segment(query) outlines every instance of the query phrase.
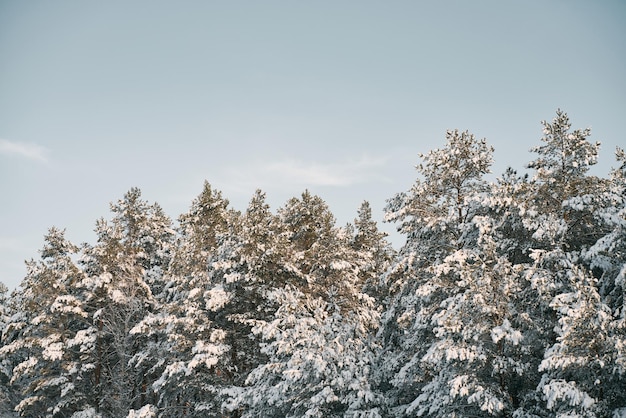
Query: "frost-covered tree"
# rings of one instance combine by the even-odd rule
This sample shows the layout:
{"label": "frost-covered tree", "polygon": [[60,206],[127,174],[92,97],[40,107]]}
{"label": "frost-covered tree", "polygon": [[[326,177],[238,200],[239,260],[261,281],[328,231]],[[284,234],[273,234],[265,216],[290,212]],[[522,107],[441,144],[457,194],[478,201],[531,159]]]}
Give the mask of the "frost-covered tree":
{"label": "frost-covered tree", "polygon": [[215,283],[224,287],[229,295],[229,300],[216,318],[216,324],[227,331],[227,340],[229,347],[229,367],[232,383],[236,387],[242,386],[249,372],[267,359],[260,351],[260,341],[251,331],[253,321],[271,319],[278,306],[268,297],[268,293],[274,289],[283,286],[288,275],[283,268],[285,261],[285,252],[288,247],[287,235],[282,224],[276,215],[272,214],[263,192],[258,189],[253,196],[245,213],[227,236],[225,236],[211,266],[211,270]]}
{"label": "frost-covered tree", "polygon": [[502,283],[514,283],[515,292],[503,292],[504,300],[498,294],[493,300],[505,301],[509,315],[507,319],[520,335],[520,339],[508,356],[509,378],[504,379],[508,399],[505,403],[504,415],[513,415],[517,417],[533,417],[541,402],[536,390],[542,376],[538,369],[546,345],[553,339],[554,315],[543,307],[538,309],[537,292],[525,273],[527,268],[534,263],[531,254],[537,242],[524,224],[524,207],[527,196],[528,184],[528,175],[519,177],[514,170],[510,168],[492,184],[488,193],[479,199],[485,215],[476,218],[474,231],[478,232],[479,239],[474,248],[484,252],[484,243],[489,243],[491,256],[510,267],[509,273],[498,280]]}
{"label": "frost-covered tree", "polygon": [[167,302],[159,312],[149,312],[129,333],[144,342],[147,349],[136,354],[132,361],[133,365],[156,364],[152,371],[156,376],[151,386],[156,395],[153,404],[161,417],[177,416],[182,413],[188,416],[220,416],[222,389],[230,384],[230,371],[227,365],[229,347],[225,341],[227,331],[216,324],[216,319],[230,297],[222,282],[216,278],[212,264],[219,263],[222,252],[228,253],[227,247],[231,228],[239,223],[239,214],[229,209],[227,200],[223,199],[221,193],[205,182],[202,192],[192,203],[190,210],[179,217],[179,235],[173,257],[166,274],[169,284]]}
{"label": "frost-covered tree", "polygon": [[[423,416],[510,416],[521,406],[537,384],[536,362],[531,361],[535,353],[534,319],[532,312],[532,294],[529,284],[522,276],[523,266],[511,263],[506,253],[502,253],[494,237],[498,236],[495,230],[501,226],[500,219],[482,215],[475,216],[467,226],[467,235],[478,234],[475,242],[453,253],[442,262],[431,268],[432,274],[428,284],[420,289],[420,297],[427,301],[433,299],[437,302],[431,306],[430,329],[434,335],[426,353],[419,360],[420,369],[429,376],[420,396],[405,411]],[[439,300],[436,292],[441,292],[448,297]]]}
{"label": "frost-covered tree", "polygon": [[609,413],[604,392],[609,393],[616,380],[606,377],[614,372],[614,368],[610,320],[607,314],[610,310],[602,296],[601,284],[592,275],[589,251],[607,231],[607,224],[598,214],[606,211],[602,191],[606,189],[608,182],[588,174],[589,170],[597,161],[599,143],[592,144],[587,140],[591,133],[589,129],[572,131],[568,115],[560,110],[551,122],[543,122],[543,145],[532,149],[539,156],[528,165],[536,171],[527,184],[526,197],[520,206],[524,226],[531,235],[531,244],[527,251],[532,260],[527,264],[525,275],[536,293],[535,317],[544,321],[537,321],[537,335],[543,335],[543,341],[537,342],[546,348],[539,370],[543,375],[535,396],[544,400],[542,407],[550,413],[566,416],[601,416]]}
{"label": "frost-covered tree", "polygon": [[554,297],[551,305],[558,313],[557,342],[547,349],[539,370],[545,373],[539,386],[546,403],[546,408],[558,416],[584,417],[609,416],[617,406],[626,407],[626,398],[623,390],[625,381],[616,364],[616,340],[610,331],[612,315],[608,306],[604,304],[597,290],[597,281],[582,268],[572,265],[568,270],[568,292],[561,293]]}
{"label": "frost-covered tree", "polygon": [[369,382],[369,375],[373,360],[371,329],[377,325],[378,316],[372,305],[372,299],[364,295],[361,308],[346,312],[340,311],[321,298],[306,294],[291,286],[273,292],[270,296],[275,298],[279,307],[273,321],[258,321],[254,331],[267,341],[262,350],[268,357],[268,361],[252,371],[248,377],[246,387],[237,401],[245,406],[243,417],[299,417],[304,416],[319,417],[362,416],[377,417],[381,415],[375,406],[379,401]]}
{"label": "frost-covered tree", "polygon": [[607,231],[596,243],[583,253],[582,261],[573,254],[559,262],[560,271],[566,275],[559,283],[559,290],[553,298],[550,305],[558,315],[557,337],[555,343],[547,350],[540,368],[544,373],[540,388],[546,403],[546,408],[558,414],[570,416],[608,416],[626,409],[626,399],[623,388],[626,384],[624,347],[626,340],[626,331],[623,306],[624,292],[623,280],[626,260],[625,255],[625,210],[624,153],[618,149],[617,156],[621,167],[613,171],[606,187],[599,187],[595,193],[571,198],[563,205],[594,214],[598,232]]}
{"label": "frost-covered tree", "polygon": [[597,177],[588,175],[589,169],[596,164],[600,144],[588,142],[588,137],[592,134],[590,129],[572,131],[568,114],[558,109],[555,118],[550,122],[542,121],[543,129],[542,145],[531,149],[538,157],[527,165],[530,169],[535,169],[535,173],[528,185],[528,189],[524,207],[524,222],[527,228],[533,232],[533,236],[537,241],[536,248],[551,250],[556,249],[566,252],[578,251],[593,244],[599,237],[593,215],[584,205],[580,205],[580,199],[590,201],[601,184]]}
{"label": "frost-covered tree", "polygon": [[[606,188],[598,192],[599,197],[595,200],[601,202],[593,208],[595,216],[606,232],[585,254],[585,259],[599,280],[599,293],[611,308],[615,315],[623,320],[626,314],[623,310],[626,274],[626,153],[622,149],[618,148],[616,152],[617,161],[620,166],[612,171]],[[579,204],[586,204],[582,200]]]}
{"label": "frost-covered tree", "polygon": [[110,221],[100,220],[96,224],[97,244],[83,247],[82,266],[87,276],[81,284],[86,293],[85,303],[90,315],[95,335],[93,380],[97,399],[96,410],[104,416],[125,416],[131,408],[138,409],[155,397],[151,384],[155,376],[154,368],[159,359],[153,358],[136,365],[130,361],[137,354],[146,350],[145,341],[130,333],[137,323],[150,313],[161,309],[161,296],[165,287],[163,273],[169,263],[171,246],[174,233],[170,221],[156,203],[151,205],[142,199],[139,189],[131,189],[123,198],[110,206],[114,216]]}
{"label": "frost-covered tree", "polygon": [[[380,335],[384,349],[380,355],[378,379],[382,390],[388,394],[388,402],[393,414],[400,415],[419,398],[422,390],[431,378],[425,369],[424,357],[438,336],[434,333],[435,324],[431,322],[441,303],[456,293],[454,286],[445,286],[432,281],[436,266],[464,247],[464,227],[477,213],[476,197],[487,191],[487,184],[483,178],[490,168],[493,150],[484,139],[479,140],[469,133],[456,131],[446,132],[446,148],[432,150],[427,155],[420,154],[423,162],[416,167],[420,176],[408,192],[399,194],[389,201],[386,210],[386,220],[400,223],[398,230],[406,235],[407,240],[385,277],[391,292],[389,306],[383,317],[383,324]],[[442,386],[442,392],[450,389]]]}
{"label": "frost-covered tree", "polygon": [[354,221],[354,233],[351,246],[355,250],[360,261],[359,268],[359,272],[360,280],[366,292],[373,297],[381,304],[386,296],[387,289],[380,281],[381,274],[386,271],[394,255],[394,251],[390,243],[386,240],[387,234],[379,230],[377,224],[372,217],[372,211],[369,202],[364,201],[358,210],[357,217]]}
{"label": "frost-covered tree", "polygon": [[352,303],[352,298],[361,293],[362,285],[359,275],[358,257],[350,241],[351,237],[347,229],[335,227],[335,218],[323,199],[305,190],[300,199],[292,198],[279,211],[278,215],[285,227],[289,243],[289,247],[285,256],[286,269],[291,273],[291,283],[305,293],[327,299],[331,296],[335,303],[346,306]]}
{"label": "frost-covered tree", "polygon": [[[159,417],[172,417],[182,415],[193,417],[219,416],[221,401],[219,395],[227,380],[220,363],[228,351],[228,347],[224,342],[225,332],[215,327],[209,317],[212,312],[222,307],[227,299],[225,292],[219,287],[203,293],[199,296],[191,292],[189,305],[193,305],[185,310],[190,315],[182,318],[179,311],[174,315],[168,311],[148,315],[129,331],[132,336],[153,345],[149,350],[138,352],[132,359],[131,365],[151,364],[155,355],[161,355],[160,359],[151,370],[158,377],[149,385],[155,395],[150,401],[151,411],[156,410]],[[199,304],[200,298],[207,298]]]}
{"label": "frost-covered tree", "polygon": [[360,261],[352,245],[351,236],[345,228],[337,228],[325,202],[306,191],[301,199],[293,198],[279,211],[279,217],[286,230],[287,248],[281,248],[280,270],[284,272],[284,282],[274,284],[264,296],[277,309],[270,317],[254,320],[253,332],[264,341],[261,347],[268,359],[250,372],[244,387],[232,403],[243,407],[243,417],[299,416],[379,416],[374,406],[375,395],[369,382],[369,373],[373,358],[372,331],[377,326],[378,313],[373,299],[362,292],[362,282],[359,276]]}
{"label": "frost-covered tree", "polygon": [[[0,357],[0,406],[0,414],[7,413],[12,410],[13,402],[9,385],[11,370],[10,361],[5,357]],[[6,327],[9,323],[11,318],[11,309],[9,305],[8,289],[4,283],[0,282],[0,349],[7,344],[8,335],[5,334]]]}
{"label": "frost-covered tree", "polygon": [[288,263],[288,269],[291,273],[291,283],[304,291],[318,295],[325,294],[329,286],[336,284],[325,272],[330,271],[328,258],[323,256],[332,255],[332,249],[328,247],[333,245],[336,234],[335,219],[325,202],[318,196],[313,195],[307,190],[302,194],[301,199],[295,198],[290,199],[279,211],[280,220],[285,227],[289,243],[289,247],[286,252],[284,261]]}
{"label": "frost-covered tree", "polygon": [[[176,286],[174,292],[187,291],[192,288],[194,281],[198,280],[203,281],[207,274],[207,261],[218,246],[218,240],[221,235],[227,232],[229,218],[235,215],[233,211],[229,209],[229,201],[223,197],[221,192],[213,188],[209,183],[205,181],[201,193],[194,199],[188,212],[183,214],[179,218],[179,237],[176,246],[176,251],[169,269],[170,280]],[[181,295],[173,294],[170,299],[179,297]]]}
{"label": "frost-covered tree", "polygon": [[111,211],[114,215],[106,231],[101,230],[99,238],[113,238],[117,245],[121,245],[126,253],[133,258],[131,262],[137,266],[142,271],[142,280],[149,286],[151,294],[157,297],[163,297],[162,293],[165,285],[163,275],[170,262],[172,249],[172,244],[175,233],[171,220],[157,203],[151,204],[141,198],[141,191],[137,188],[132,188],[124,197],[111,206]]}
{"label": "frost-covered tree", "polygon": [[64,231],[52,227],[45,238],[40,261],[31,260],[27,265],[27,275],[13,298],[17,312],[8,322],[3,335],[6,344],[0,349],[0,356],[5,359],[4,365],[12,364],[10,384],[22,394],[15,410],[22,416],[61,417],[93,408],[94,392],[91,378],[94,365],[89,355],[93,347],[93,339],[90,331],[89,316],[85,309],[83,296],[79,286],[85,275],[72,260],[79,249],[64,238]]}
{"label": "frost-covered tree", "polygon": [[417,243],[428,242],[429,249],[421,254],[422,261],[437,262],[458,247],[461,231],[459,227],[473,216],[474,208],[471,204],[477,194],[485,192],[488,186],[482,175],[489,173],[492,162],[493,148],[487,144],[485,139],[477,139],[467,131],[461,132],[455,130],[446,132],[446,148],[432,150],[427,154],[418,155],[424,161],[416,167],[420,176],[408,192],[399,193],[387,202],[385,221],[399,223],[398,230],[407,236],[406,251]]}

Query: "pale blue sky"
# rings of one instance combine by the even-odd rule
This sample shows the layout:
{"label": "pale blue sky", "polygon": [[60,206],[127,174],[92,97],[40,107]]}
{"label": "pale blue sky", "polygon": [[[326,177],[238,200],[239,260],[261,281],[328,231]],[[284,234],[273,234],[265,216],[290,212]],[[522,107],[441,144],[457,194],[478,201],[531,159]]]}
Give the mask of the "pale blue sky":
{"label": "pale blue sky", "polygon": [[37,256],[49,226],[67,228],[67,237],[76,242],[92,241],[95,219],[109,216],[108,205],[134,186],[141,188],[145,199],[159,202],[173,219],[186,210],[206,179],[225,194],[235,208],[243,210],[256,187],[265,190],[274,209],[307,188],[325,198],[341,224],[353,219],[362,200],[369,199],[379,220],[386,199],[412,185],[419,153],[444,145],[445,129],[467,129],[495,146],[495,175],[510,165],[522,171],[532,156],[527,149],[539,143],[542,119],[551,119],[559,107],[569,113],[575,128],[592,127],[593,139],[603,143],[598,173],[605,175],[612,164],[615,145],[625,146],[626,91],[626,1],[219,1],[0,1],[0,279],[13,289],[26,273],[22,260]]}

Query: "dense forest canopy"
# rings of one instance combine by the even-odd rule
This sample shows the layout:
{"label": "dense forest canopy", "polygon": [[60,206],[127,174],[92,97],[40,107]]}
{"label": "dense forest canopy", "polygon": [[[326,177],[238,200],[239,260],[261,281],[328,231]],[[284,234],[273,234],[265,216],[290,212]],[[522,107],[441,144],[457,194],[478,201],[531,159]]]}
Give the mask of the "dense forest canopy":
{"label": "dense forest canopy", "polygon": [[373,220],[370,205],[364,201],[352,223],[339,226],[324,200],[306,190],[273,213],[259,189],[243,213],[231,208],[227,199],[207,182],[186,213],[173,222],[156,203],[146,202],[135,187],[111,205],[111,216],[96,221],[96,242],[77,245],[67,240],[62,229],[49,228],[39,259],[27,261],[27,273],[20,287],[10,294],[0,285],[0,412],[28,417],[411,417],[626,417],[626,313],[624,306],[626,267],[626,153],[616,149],[616,165],[606,179],[589,174],[599,153],[599,143],[589,142],[589,129],[572,129],[567,113],[559,110],[551,121],[544,121],[541,142],[531,150],[528,175],[508,169],[493,181],[486,180],[493,162],[493,148],[467,131],[448,130],[444,146],[421,156],[414,186],[388,199],[385,220],[395,223],[407,242],[396,252]]}

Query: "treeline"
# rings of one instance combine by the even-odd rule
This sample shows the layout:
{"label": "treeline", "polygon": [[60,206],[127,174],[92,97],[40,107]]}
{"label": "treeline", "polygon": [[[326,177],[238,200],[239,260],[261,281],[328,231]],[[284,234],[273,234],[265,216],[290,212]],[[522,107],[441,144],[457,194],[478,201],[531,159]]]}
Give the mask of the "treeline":
{"label": "treeline", "polygon": [[258,190],[243,213],[232,209],[226,199],[208,183],[175,224],[158,205],[145,202],[136,188],[111,206],[111,218],[96,221],[96,242],[79,246],[67,241],[62,230],[50,228],[38,260],[27,261],[27,273],[20,287],[10,295],[0,291],[0,412],[15,411],[24,417],[406,417],[626,417],[626,311],[624,307],[626,268],[626,153],[617,149],[617,165],[606,179],[588,173],[596,162],[600,144],[589,142],[590,130],[572,130],[567,115],[559,110],[552,121],[543,123],[543,142],[534,149],[527,176],[509,169],[494,182],[487,182],[494,149],[468,132],[447,131],[445,146],[420,156],[418,177],[411,189],[388,200],[385,220],[396,223],[407,241],[399,251],[393,250],[372,219],[369,203],[363,202],[353,223],[339,227],[324,200],[306,191],[273,213]]}

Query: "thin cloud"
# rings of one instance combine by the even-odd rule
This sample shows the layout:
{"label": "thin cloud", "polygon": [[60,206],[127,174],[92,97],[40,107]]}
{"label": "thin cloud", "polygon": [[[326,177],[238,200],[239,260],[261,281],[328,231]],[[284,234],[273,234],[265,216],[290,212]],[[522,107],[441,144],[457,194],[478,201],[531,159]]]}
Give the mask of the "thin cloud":
{"label": "thin cloud", "polygon": [[295,185],[304,185],[327,186],[344,187],[359,183],[371,178],[376,170],[386,162],[382,159],[376,159],[364,158],[356,161],[346,161],[328,164],[313,162],[305,162],[297,160],[289,160],[272,163],[264,167],[261,167],[260,174],[267,179]]}
{"label": "thin cloud", "polygon": [[387,162],[387,158],[379,158],[364,157],[354,160],[347,160],[330,163],[322,163],[311,161],[305,161],[297,159],[288,159],[262,164],[249,164],[244,167],[229,170],[227,177],[228,188],[243,190],[258,188],[265,190],[288,187],[309,187],[313,186],[346,187],[370,181],[384,181],[388,179],[380,173]]}
{"label": "thin cloud", "polygon": [[36,144],[12,141],[0,139],[0,154],[11,156],[15,156],[41,162],[48,162],[47,153],[47,149]]}

